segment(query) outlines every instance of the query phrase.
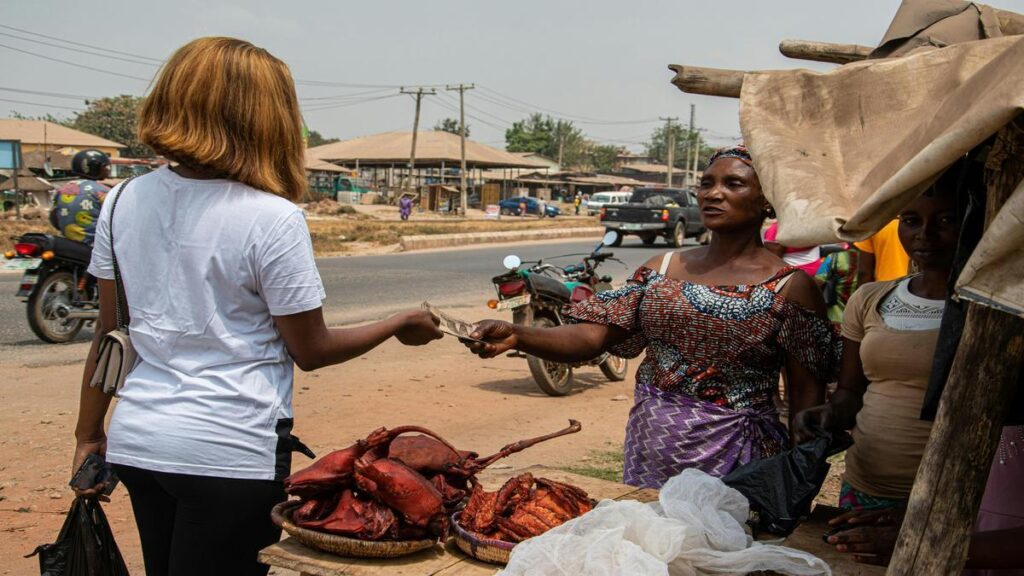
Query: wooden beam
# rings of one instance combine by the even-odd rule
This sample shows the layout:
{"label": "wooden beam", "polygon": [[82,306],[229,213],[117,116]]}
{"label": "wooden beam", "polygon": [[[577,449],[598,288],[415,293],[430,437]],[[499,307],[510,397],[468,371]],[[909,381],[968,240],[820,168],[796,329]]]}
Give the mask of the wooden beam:
{"label": "wooden beam", "polygon": [[672,81],[680,90],[690,93],[737,98],[739,98],[745,72],[733,70],[677,65],[669,65],[669,69],[673,70],[676,74]]}
{"label": "wooden beam", "polygon": [[853,44],[842,44],[802,40],[783,40],[779,45],[780,52],[787,57],[796,59],[843,64],[865,60],[873,49],[871,47]]}
{"label": "wooden beam", "polygon": [[[891,576],[930,574],[960,574],[967,557],[969,542],[1001,431],[1013,396],[1024,372],[1024,319],[977,304],[970,304],[964,330],[941,400],[937,416],[916,477],[905,518],[887,574]],[[986,227],[1024,177],[1024,131],[1011,125],[1000,131],[987,163],[986,178],[988,187]]]}

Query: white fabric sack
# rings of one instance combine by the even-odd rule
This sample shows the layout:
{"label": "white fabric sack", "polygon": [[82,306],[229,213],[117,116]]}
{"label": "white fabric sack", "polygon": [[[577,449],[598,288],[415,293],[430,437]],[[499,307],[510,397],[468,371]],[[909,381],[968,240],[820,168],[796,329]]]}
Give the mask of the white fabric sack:
{"label": "white fabric sack", "polygon": [[640,576],[695,576],[721,574],[743,574],[759,570],[773,570],[780,573],[807,576],[832,574],[827,564],[811,554],[779,546],[760,544],[752,541],[744,526],[749,510],[749,503],[740,493],[701,471],[690,469],[669,480],[662,489],[658,503],[644,504],[634,501],[603,501],[591,512],[516,546],[502,576],[554,576],[559,575],[615,576],[626,574]]}

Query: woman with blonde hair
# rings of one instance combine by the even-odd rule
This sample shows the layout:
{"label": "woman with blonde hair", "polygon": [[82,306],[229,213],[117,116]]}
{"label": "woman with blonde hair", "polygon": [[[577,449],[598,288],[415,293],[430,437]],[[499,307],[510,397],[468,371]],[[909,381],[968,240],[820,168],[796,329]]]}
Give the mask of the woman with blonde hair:
{"label": "woman with blonde hair", "polygon": [[[290,451],[298,444],[291,435],[293,364],[309,371],[359,356],[395,335],[404,344],[420,345],[442,336],[432,316],[422,311],[408,312],[356,329],[327,329],[322,315],[323,287],[314,261],[309,233],[301,210],[293,203],[306,188],[300,118],[294,85],[286,65],[266,51],[240,39],[200,38],[180,48],[166,63],[145,102],[139,118],[139,139],[174,163],[112,190],[99,219],[90,272],[99,279],[101,316],[83,377],[73,470],[90,454],[106,455],[129,492],[140,535],[147,575],[267,574],[256,559],[258,550],[281,536],[268,517],[272,506],[286,498],[281,484],[291,467]],[[106,434],[103,425],[111,397],[88,385],[96,368],[97,342],[116,326],[115,295],[119,275],[130,318],[130,337],[140,359],[123,386]],[[102,486],[78,493],[94,497]]]}

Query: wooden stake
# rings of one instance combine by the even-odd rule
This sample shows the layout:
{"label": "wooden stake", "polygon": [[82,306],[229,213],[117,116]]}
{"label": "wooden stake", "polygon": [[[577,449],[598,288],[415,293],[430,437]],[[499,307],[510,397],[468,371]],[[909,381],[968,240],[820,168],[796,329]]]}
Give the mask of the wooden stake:
{"label": "wooden stake", "polygon": [[[924,574],[959,574],[966,562],[969,542],[1001,431],[1012,399],[1024,372],[1024,319],[977,304],[970,304],[964,330],[912,491],[906,515],[887,574],[891,576],[914,576]],[[1024,131],[1010,125],[1000,130],[987,164],[988,193],[986,226],[1024,178]]]}
{"label": "wooden stake", "polygon": [[690,93],[737,98],[739,99],[745,72],[733,70],[677,65],[668,65],[676,74],[672,81],[680,90]]}
{"label": "wooden stake", "polygon": [[866,59],[873,48],[866,46],[851,44],[841,44],[801,40],[783,40],[779,45],[780,52],[784,55],[791,58],[840,64],[845,64]]}

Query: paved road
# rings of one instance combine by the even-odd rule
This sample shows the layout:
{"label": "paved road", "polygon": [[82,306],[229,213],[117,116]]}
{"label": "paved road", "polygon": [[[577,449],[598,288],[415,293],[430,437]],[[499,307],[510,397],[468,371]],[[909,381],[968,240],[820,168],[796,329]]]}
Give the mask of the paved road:
{"label": "paved road", "polygon": [[[525,261],[571,253],[589,252],[595,246],[595,241],[566,241],[562,242],[541,242],[376,256],[328,258],[318,259],[318,265],[328,296],[325,308],[328,321],[337,324],[370,320],[402,308],[415,307],[427,299],[439,307],[482,306],[494,293],[490,279],[502,271],[501,261],[505,255],[515,253]],[[14,296],[20,276],[3,273],[0,277],[0,348],[8,346],[47,346],[34,337],[25,320],[25,306]],[[668,250],[663,243],[649,248],[642,245],[637,238],[629,238],[621,247],[612,249],[627,265],[606,261],[601,270],[613,276],[615,284],[621,284],[635,268],[654,255]],[[85,341],[92,337],[88,330],[83,330],[76,340]],[[572,257],[551,261],[557,264],[573,263]]]}

